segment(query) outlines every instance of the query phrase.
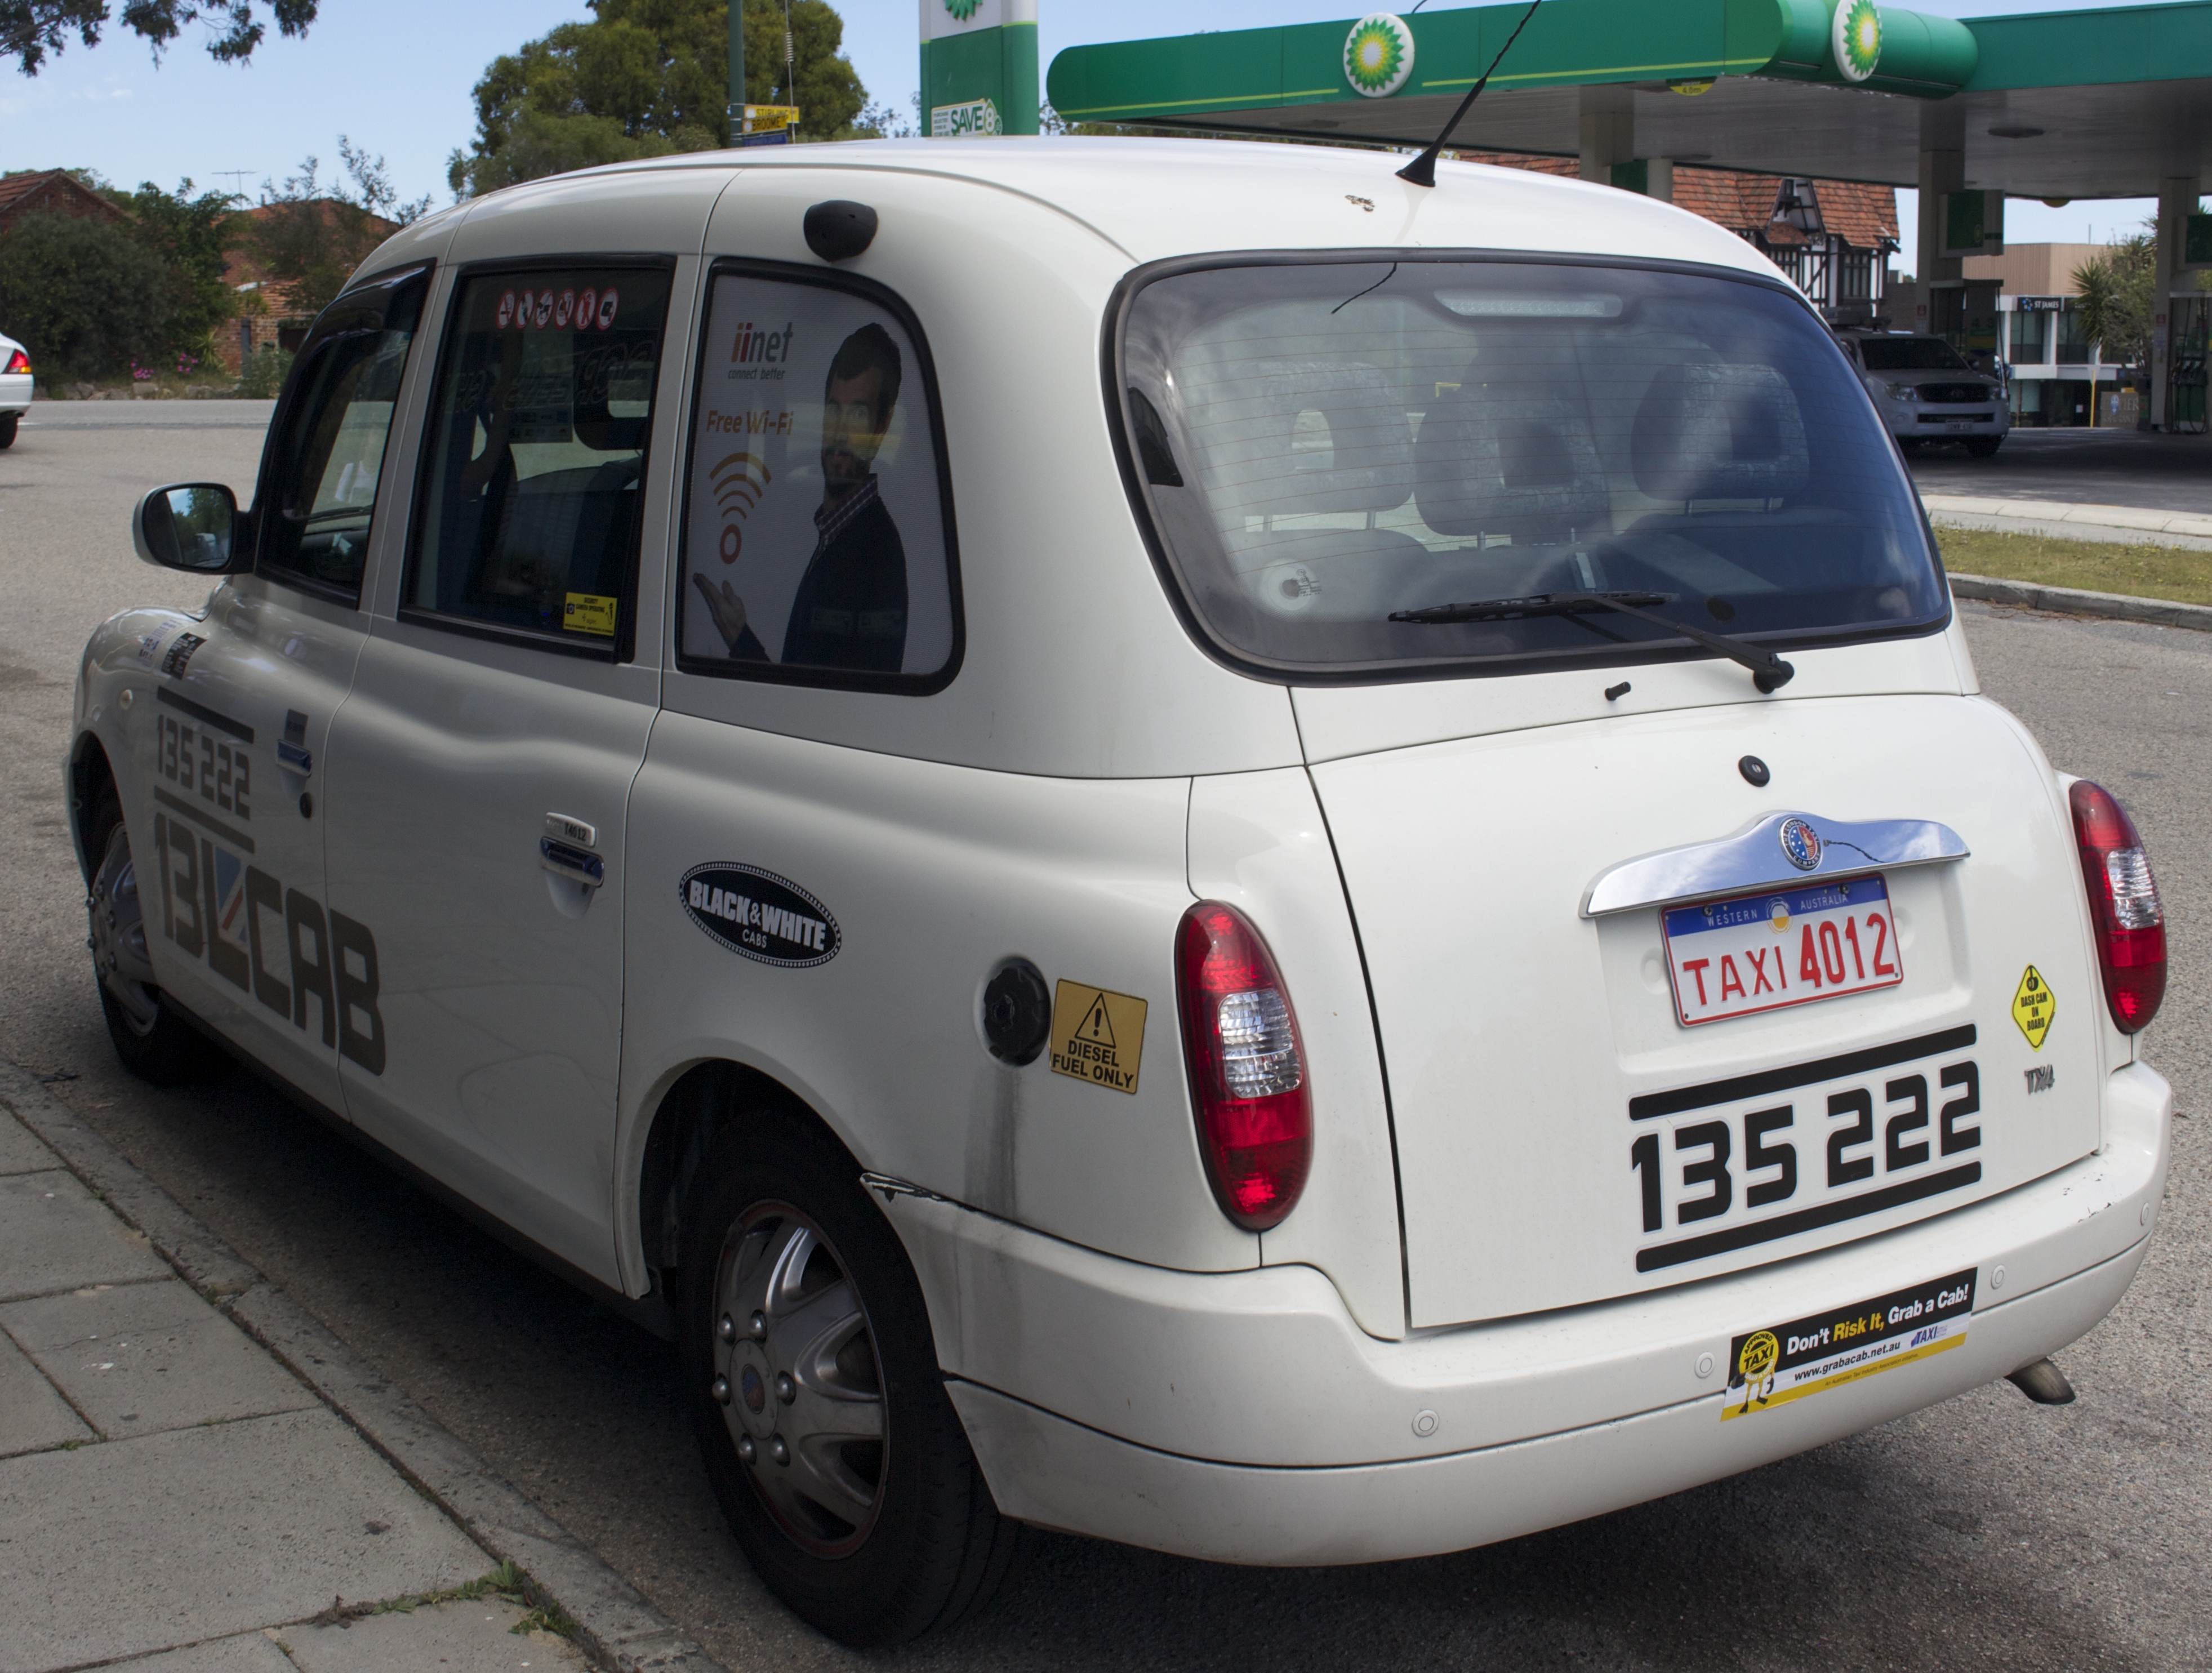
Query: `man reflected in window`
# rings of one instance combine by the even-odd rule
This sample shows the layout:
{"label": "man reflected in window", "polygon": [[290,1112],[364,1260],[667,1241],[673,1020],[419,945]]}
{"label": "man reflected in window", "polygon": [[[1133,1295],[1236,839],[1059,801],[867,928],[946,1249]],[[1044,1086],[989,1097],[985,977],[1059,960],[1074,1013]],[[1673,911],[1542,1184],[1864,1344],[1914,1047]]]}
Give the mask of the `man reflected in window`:
{"label": "man reflected in window", "polygon": [[[827,374],[820,458],[823,478],[823,499],[813,515],[818,538],[793,603],[778,660],[782,664],[893,673],[902,668],[908,617],[906,567],[902,540],[881,496],[872,465],[890,427],[902,380],[900,350],[882,325],[872,323],[850,335],[839,348]],[[769,654],[749,623],[744,601],[728,580],[714,582],[696,569],[692,577],[732,658],[768,661]]]}

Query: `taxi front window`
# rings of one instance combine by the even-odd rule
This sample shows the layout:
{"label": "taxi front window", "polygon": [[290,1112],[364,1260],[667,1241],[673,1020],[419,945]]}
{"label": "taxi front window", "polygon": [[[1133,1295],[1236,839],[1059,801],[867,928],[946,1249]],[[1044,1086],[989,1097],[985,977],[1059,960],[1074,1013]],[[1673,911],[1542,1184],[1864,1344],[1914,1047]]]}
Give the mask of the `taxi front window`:
{"label": "taxi front window", "polygon": [[[1121,314],[1117,390],[1128,460],[1165,561],[1202,628],[1235,660],[1323,678],[1468,672],[1688,651],[1665,627],[1595,605],[1561,607],[1568,595],[1617,593],[1653,612],[1709,630],[1781,644],[1929,630],[1947,618],[1948,602],[1911,486],[1864,392],[1827,332],[1798,299],[1774,286],[1686,271],[1510,261],[1389,259],[1248,264],[1167,272],[1133,289]],[[1443,605],[1496,603],[1483,620],[1453,619]],[[1507,600],[1552,599],[1516,612]]]}

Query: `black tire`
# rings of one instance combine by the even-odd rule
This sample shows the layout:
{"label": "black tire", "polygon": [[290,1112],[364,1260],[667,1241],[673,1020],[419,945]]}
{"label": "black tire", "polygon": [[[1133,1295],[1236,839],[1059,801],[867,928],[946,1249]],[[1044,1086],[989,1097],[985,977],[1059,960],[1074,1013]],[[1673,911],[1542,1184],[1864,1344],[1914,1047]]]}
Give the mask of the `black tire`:
{"label": "black tire", "polygon": [[1966,449],[1969,455],[1977,458],[1988,458],[1996,454],[2002,444],[2003,437],[1975,437],[1967,439],[1965,443]]}
{"label": "black tire", "polygon": [[[854,1160],[805,1116],[767,1107],[744,1112],[699,1171],[684,1208],[679,1351],[689,1404],[711,1483],[738,1542],[764,1583],[793,1610],[829,1636],[855,1647],[890,1646],[952,1624],[986,1603],[1012,1567],[1023,1530],[1000,1515],[944,1386],[922,1294],[896,1235],[860,1183]],[[878,1440],[868,1439],[872,1398]]]}
{"label": "black tire", "polygon": [[0,450],[3,450],[12,446],[16,439],[20,414],[14,412],[0,415]]}
{"label": "black tire", "polygon": [[85,825],[87,852],[92,858],[94,873],[87,903],[96,986],[111,1040],[125,1068],[151,1084],[169,1087],[212,1078],[228,1065],[222,1050],[181,1016],[154,982],[134,864],[116,790],[107,783],[94,797]]}

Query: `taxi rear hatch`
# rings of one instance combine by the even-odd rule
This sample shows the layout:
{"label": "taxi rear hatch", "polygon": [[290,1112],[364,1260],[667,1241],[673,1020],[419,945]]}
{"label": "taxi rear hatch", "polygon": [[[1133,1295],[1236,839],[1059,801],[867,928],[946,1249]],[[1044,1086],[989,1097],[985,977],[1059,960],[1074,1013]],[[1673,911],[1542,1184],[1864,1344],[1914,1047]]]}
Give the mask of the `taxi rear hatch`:
{"label": "taxi rear hatch", "polygon": [[2099,987],[2068,812],[2029,744],[1993,705],[1955,697],[1885,697],[1765,705],[1755,730],[1773,782],[1757,788],[1741,775],[1741,715],[1666,713],[1367,754],[1314,768],[1365,953],[1389,1085],[1403,1198],[1411,1323],[1432,1326],[1577,1305],[1737,1270],[1874,1235],[2025,1183],[2089,1153],[2099,1143]]}

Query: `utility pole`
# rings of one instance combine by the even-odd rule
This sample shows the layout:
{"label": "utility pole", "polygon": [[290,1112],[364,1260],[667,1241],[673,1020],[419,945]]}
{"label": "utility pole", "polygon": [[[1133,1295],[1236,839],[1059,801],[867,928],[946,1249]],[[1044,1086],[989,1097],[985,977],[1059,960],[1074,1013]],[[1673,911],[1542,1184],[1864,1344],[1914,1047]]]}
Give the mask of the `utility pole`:
{"label": "utility pole", "polygon": [[744,142],[745,93],[743,0],[729,0],[727,27],[728,77],[727,143],[734,149]]}

